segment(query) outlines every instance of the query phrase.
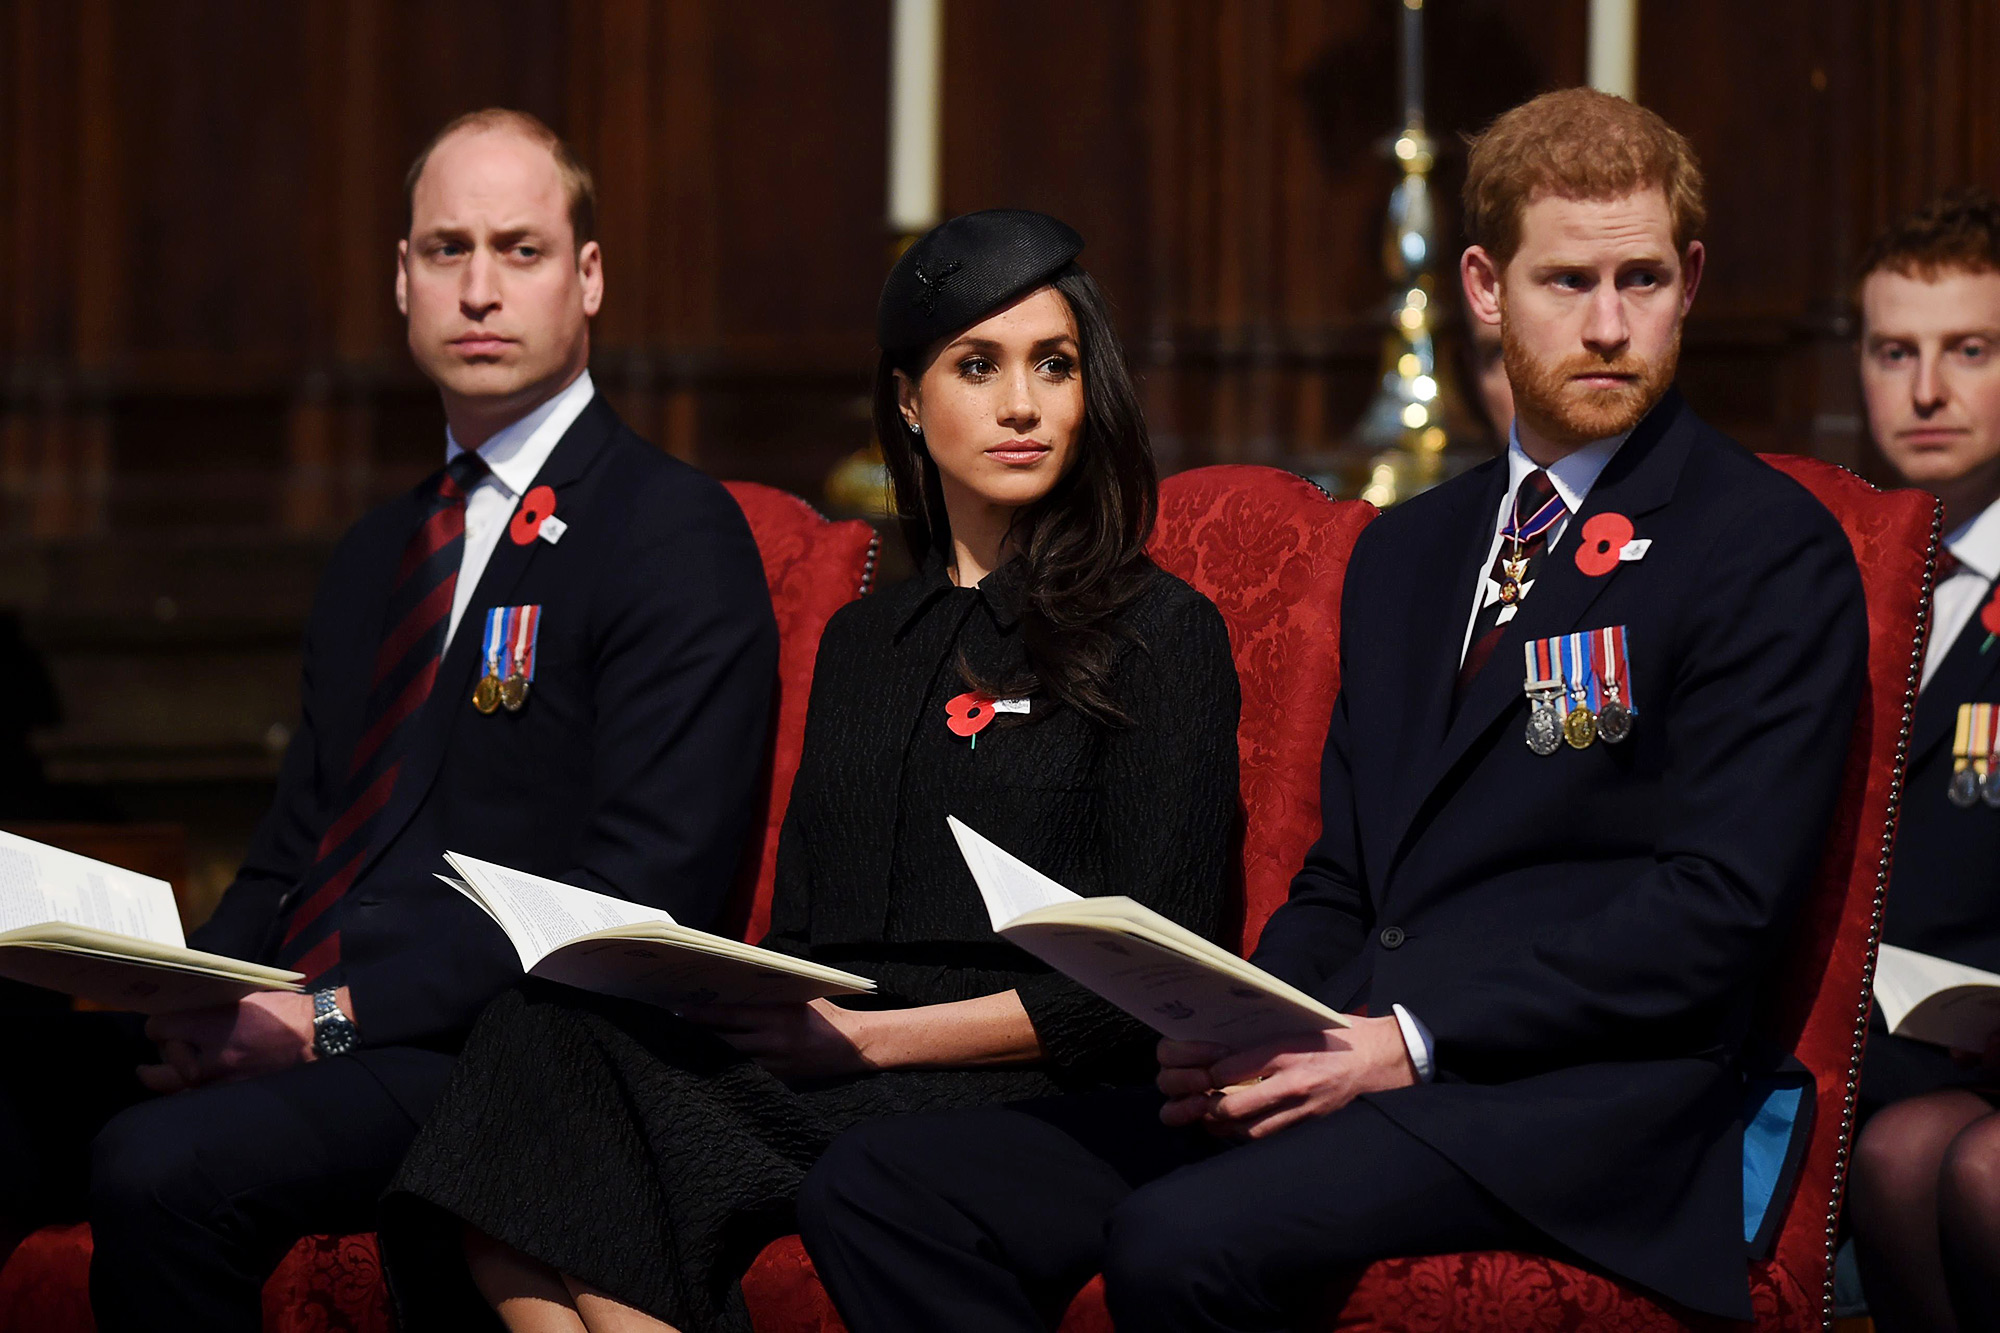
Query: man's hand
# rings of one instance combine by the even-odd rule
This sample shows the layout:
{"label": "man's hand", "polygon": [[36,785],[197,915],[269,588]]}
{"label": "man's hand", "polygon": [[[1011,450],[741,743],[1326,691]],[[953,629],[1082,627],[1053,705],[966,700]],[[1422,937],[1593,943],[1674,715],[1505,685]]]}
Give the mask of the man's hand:
{"label": "man's hand", "polygon": [[1219,1137],[1263,1139],[1297,1122],[1338,1111],[1359,1095],[1409,1086],[1417,1079],[1397,1020],[1387,1017],[1353,1019],[1351,1027],[1286,1039],[1237,1053],[1217,1044],[1160,1041],[1158,1087],[1169,1099],[1159,1114],[1167,1125],[1200,1124]]}
{"label": "man's hand", "polygon": [[864,1049],[871,1014],[841,1009],[822,998],[804,1004],[691,1006],[680,1009],[681,1017],[707,1028],[784,1080],[805,1080],[866,1071],[875,1068]]}
{"label": "man's hand", "polygon": [[[153,1017],[146,1026],[146,1035],[158,1044],[163,1063],[139,1067],[140,1081],[153,1092],[172,1093],[214,1082],[232,1081],[283,1070],[313,1059],[313,999],[308,993],[262,992],[247,997],[235,1004]],[[353,1013],[346,987],[336,992],[342,1012]]]}

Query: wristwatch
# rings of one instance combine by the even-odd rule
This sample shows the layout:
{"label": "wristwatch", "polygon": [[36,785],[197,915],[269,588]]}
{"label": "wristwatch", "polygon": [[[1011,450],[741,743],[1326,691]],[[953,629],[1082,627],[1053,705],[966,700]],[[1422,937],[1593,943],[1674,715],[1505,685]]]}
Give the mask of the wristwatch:
{"label": "wristwatch", "polygon": [[313,1050],[318,1057],[338,1056],[352,1052],[358,1044],[357,1031],[353,1022],[339,1007],[336,989],[324,988],[312,993],[314,1008],[313,1030]]}

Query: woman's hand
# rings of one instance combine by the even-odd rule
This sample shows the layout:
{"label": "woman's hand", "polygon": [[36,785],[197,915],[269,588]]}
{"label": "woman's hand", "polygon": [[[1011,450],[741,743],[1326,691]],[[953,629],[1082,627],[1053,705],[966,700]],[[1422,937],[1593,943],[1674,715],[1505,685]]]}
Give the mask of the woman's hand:
{"label": "woman's hand", "polygon": [[875,1014],[841,1009],[822,998],[803,1004],[767,1005],[722,1005],[682,1008],[681,1017],[707,1028],[783,1080],[800,1081],[870,1071],[879,1067],[868,1055],[866,1038]]}

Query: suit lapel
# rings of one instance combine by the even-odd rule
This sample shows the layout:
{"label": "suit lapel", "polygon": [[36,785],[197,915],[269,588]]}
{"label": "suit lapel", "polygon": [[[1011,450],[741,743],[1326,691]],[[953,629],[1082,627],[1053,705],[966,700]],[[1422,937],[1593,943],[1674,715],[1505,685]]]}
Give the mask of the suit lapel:
{"label": "suit lapel", "polygon": [[[518,544],[503,532],[485,567],[466,612],[444,654],[432,688],[418,715],[417,725],[378,830],[361,870],[362,875],[415,814],[442,766],[453,724],[466,710],[482,651],[483,607],[508,604],[509,595],[549,543],[538,540]],[[551,485],[558,497],[556,513],[563,513],[562,498],[595,460],[620,423],[601,395],[594,397],[565,434],[536,477],[534,485]]]}
{"label": "suit lapel", "polygon": [[1396,817],[1390,825],[1399,831],[1428,791],[1428,757],[1444,741],[1475,583],[1481,578],[1510,477],[1505,455],[1481,467],[1491,470],[1483,486],[1463,488],[1458,503],[1436,515],[1437,539],[1423,543],[1411,558],[1412,605],[1439,608],[1438,613],[1413,616],[1412,632],[1404,639],[1405,658],[1396,677],[1408,683],[1404,711],[1392,740],[1393,751],[1410,757],[1399,768]]}
{"label": "suit lapel", "polygon": [[[1913,725],[1910,767],[1917,765],[1938,745],[1948,741],[1954,733],[1959,705],[1977,699],[2000,667],[2000,642],[1982,653],[1988,635],[1976,613],[1958,635],[1932,679],[1919,695]],[[1991,594],[1990,590],[1981,596],[1981,606]]]}
{"label": "suit lapel", "polygon": [[[1581,511],[1568,519],[1558,542],[1545,558],[1528,597],[1505,627],[1491,658],[1467,688],[1457,713],[1429,761],[1411,765],[1415,778],[1394,828],[1399,852],[1422,807],[1466,753],[1523,694],[1520,664],[1523,643],[1578,630],[1592,605],[1622,573],[1623,563],[1604,575],[1586,575],[1574,562],[1584,525],[1598,513],[1618,513],[1634,521],[1639,537],[1646,533],[1639,519],[1671,501],[1687,452],[1691,432],[1683,423],[1685,407],[1677,391],[1672,390],[1639,424],[1591,488]],[[1444,665],[1444,699],[1448,702],[1472,590],[1468,580],[1448,622],[1454,630]],[[1482,554],[1492,535],[1489,529],[1482,538]]]}

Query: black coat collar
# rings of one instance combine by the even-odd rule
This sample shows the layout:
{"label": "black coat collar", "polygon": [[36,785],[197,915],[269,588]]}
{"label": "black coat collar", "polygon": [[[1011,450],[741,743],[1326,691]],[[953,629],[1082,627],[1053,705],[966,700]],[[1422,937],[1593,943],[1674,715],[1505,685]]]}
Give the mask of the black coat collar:
{"label": "black coat collar", "polygon": [[[898,638],[905,634],[937,599],[957,589],[940,554],[933,552],[926,556],[917,574],[884,596],[889,599],[895,633]],[[1010,630],[1018,623],[1026,601],[1026,560],[1017,555],[989,573],[975,588],[999,629]]]}

